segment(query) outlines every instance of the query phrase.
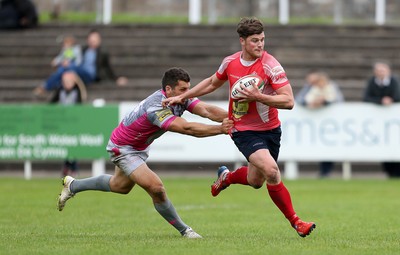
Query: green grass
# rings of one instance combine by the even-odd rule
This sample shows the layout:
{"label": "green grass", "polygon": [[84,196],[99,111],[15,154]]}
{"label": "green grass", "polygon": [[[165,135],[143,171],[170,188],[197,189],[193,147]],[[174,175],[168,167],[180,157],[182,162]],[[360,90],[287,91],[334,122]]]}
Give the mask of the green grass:
{"label": "green grass", "polygon": [[187,240],[183,238],[156,213],[147,194],[137,186],[129,195],[95,192],[84,192],[69,201],[63,212],[58,212],[55,207],[56,198],[61,188],[60,181],[56,179],[35,179],[30,181],[14,178],[0,178],[0,254],[183,254],[252,254],[325,254],[398,254],[400,249],[400,219],[399,215],[400,203],[400,182],[392,180],[309,180],[285,181],[286,185],[291,192],[296,211],[305,220],[314,220],[318,226],[311,235],[303,239],[298,236],[271,201],[264,188],[257,190],[242,186],[232,186],[216,198],[212,198],[209,192],[210,178],[182,178],[164,177],[164,182],[170,197],[184,221],[205,237],[200,240]]}
{"label": "green grass", "polygon": [[[188,16],[186,15],[177,16],[143,15],[139,13],[114,13],[112,19],[112,24],[188,24]],[[70,23],[85,24],[95,23],[96,19],[96,12],[62,12],[59,18],[56,22],[70,24]],[[327,25],[334,24],[333,18],[324,16],[318,17],[303,17],[291,16],[288,24],[296,24]],[[236,24],[239,20],[240,16],[234,16],[230,17],[218,17],[217,24]],[[373,21],[369,21],[364,19],[344,19],[342,24],[367,24],[365,23],[373,24]],[[50,12],[41,12],[39,18],[41,24],[46,24],[54,22],[51,18]],[[265,24],[279,24],[279,21],[278,17],[274,18],[261,17],[261,18]],[[203,15],[201,24],[208,24],[208,17]]]}
{"label": "green grass", "polygon": [[[112,21],[113,24],[188,24],[188,19],[187,15],[177,16],[161,16],[149,15],[145,16],[137,13],[120,13],[116,14],[113,14]],[[57,22],[66,23],[94,23],[96,20],[96,13],[92,12],[88,12],[84,13],[80,12],[63,12],[60,16]],[[291,24],[333,24],[332,18],[327,17],[305,18],[300,18],[292,17],[290,21]],[[236,16],[232,17],[219,17],[217,21],[218,24],[237,24],[240,17]],[[40,14],[40,23],[42,24],[54,22],[52,21],[50,13],[44,12]],[[279,24],[278,18],[264,18],[261,19],[267,24]],[[208,17],[204,16],[202,19],[202,24],[208,24]]]}

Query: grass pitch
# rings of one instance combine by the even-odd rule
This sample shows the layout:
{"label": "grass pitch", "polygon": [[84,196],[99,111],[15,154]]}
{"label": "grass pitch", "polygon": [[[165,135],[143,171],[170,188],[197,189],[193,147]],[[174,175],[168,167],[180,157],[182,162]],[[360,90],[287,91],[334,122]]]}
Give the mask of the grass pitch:
{"label": "grass pitch", "polygon": [[272,202],[267,194],[265,187],[258,190],[243,186],[235,185],[222,192],[217,198],[211,197],[209,187],[214,179],[208,178],[180,178],[168,177],[163,178],[168,194],[184,221],[202,235],[204,239],[188,240],[183,238],[157,214],[148,195],[137,186],[129,195],[122,195],[92,191],[79,194],[68,202],[63,212],[56,211],[56,198],[61,189],[60,179],[35,179],[30,181],[14,178],[0,178],[0,254],[174,254],[219,254],[252,254],[319,254],[400,254],[400,181],[390,180],[310,180],[284,181],[290,191],[296,211],[305,220],[317,222],[317,227],[311,235],[305,238],[298,236]]}

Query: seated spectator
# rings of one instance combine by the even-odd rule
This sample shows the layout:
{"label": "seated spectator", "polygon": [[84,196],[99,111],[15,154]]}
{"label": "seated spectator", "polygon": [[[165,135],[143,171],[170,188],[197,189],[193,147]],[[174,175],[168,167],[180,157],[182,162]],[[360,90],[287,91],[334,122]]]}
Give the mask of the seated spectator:
{"label": "seated spectator", "polygon": [[0,0],[0,29],[15,29],[36,27],[38,24],[38,16],[36,8],[34,4],[31,0]]}
{"label": "seated spectator", "polygon": [[[398,80],[392,75],[390,66],[386,63],[380,62],[376,62],[373,67],[373,71],[374,75],[368,80],[364,94],[363,101],[377,104],[387,106],[392,104],[396,102],[400,102],[400,89]],[[383,162],[382,167],[389,177],[400,177],[400,162]]]}
{"label": "seated spectator", "polygon": [[61,82],[63,74],[67,71],[75,70],[75,68],[81,64],[82,60],[82,54],[80,45],[77,45],[74,36],[66,36],[63,40],[63,45],[61,50],[59,54],[52,60],[51,64],[53,67],[57,67],[56,71],[45,81],[44,86],[38,86],[34,91],[34,95],[43,95],[47,92],[45,88],[51,84],[55,84],[53,88],[57,90],[62,87],[57,85]]}
{"label": "seated spectator", "polygon": [[[329,76],[323,72],[318,71],[309,73],[306,78],[306,84],[300,91],[296,97],[296,101],[302,105],[311,109],[317,109],[328,105],[334,103],[343,102],[344,98],[342,93],[338,86],[334,82],[330,80]],[[330,175],[334,166],[334,163],[329,161],[320,162],[319,171],[320,177],[326,177]]]}
{"label": "seated spectator", "polygon": [[87,45],[82,48],[83,55],[81,64],[78,66],[74,66],[66,68],[60,72],[55,72],[48,78],[44,84],[34,90],[34,95],[40,95],[46,92],[59,88],[61,85],[61,80],[64,73],[71,71],[76,73],[87,86],[95,82],[108,79],[114,80],[118,86],[125,86],[128,81],[126,77],[117,77],[111,67],[108,52],[101,47],[101,36],[99,32],[95,31],[91,31],[87,38]]}
{"label": "seated spectator", "polygon": [[52,60],[51,65],[54,67],[68,67],[72,65],[74,66],[78,66],[81,64],[82,60],[82,53],[80,45],[76,44],[76,41],[74,37],[70,35],[64,37],[63,42],[62,48],[59,54]]}
{"label": "seated spectator", "polygon": [[[55,92],[53,97],[50,102],[59,104],[67,106],[72,105],[80,104],[86,100],[86,90],[84,84],[76,74],[72,72],[68,72],[63,75],[62,82],[62,86]],[[69,175],[72,176],[77,176],[78,168],[78,163],[76,159],[66,158],[63,165],[62,172],[62,177]]]}
{"label": "seated spectator", "polygon": [[53,96],[50,101],[52,103],[57,103],[63,105],[72,105],[79,104],[86,100],[87,96],[86,88],[84,84],[81,80],[75,73],[71,72],[66,72],[62,78],[62,86],[55,91]]}

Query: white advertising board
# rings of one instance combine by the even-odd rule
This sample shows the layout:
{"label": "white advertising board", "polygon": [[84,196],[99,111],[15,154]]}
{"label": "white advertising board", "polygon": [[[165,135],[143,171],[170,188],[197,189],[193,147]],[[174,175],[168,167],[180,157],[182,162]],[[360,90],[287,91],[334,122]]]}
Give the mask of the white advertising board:
{"label": "white advertising board", "polygon": [[[279,110],[283,132],[279,161],[319,161],[323,160],[342,161],[380,161],[387,160],[400,161],[400,104],[389,106],[380,106],[359,102],[361,103],[345,103],[332,105],[319,110],[309,110],[298,105],[292,110]],[[172,132],[168,132],[155,141],[151,146],[149,161],[168,162],[233,162],[246,161],[240,153],[228,135],[222,135],[205,138],[197,138]],[[120,119],[135,106],[138,102],[126,102],[120,104]],[[205,123],[211,123],[211,121],[186,112],[183,117],[189,121],[193,121]],[[227,109],[227,102],[222,101],[207,102]]]}

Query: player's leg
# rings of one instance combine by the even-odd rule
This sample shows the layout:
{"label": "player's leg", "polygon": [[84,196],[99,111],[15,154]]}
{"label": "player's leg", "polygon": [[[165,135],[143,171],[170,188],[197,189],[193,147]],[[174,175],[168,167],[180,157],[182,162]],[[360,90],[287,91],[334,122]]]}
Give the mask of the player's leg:
{"label": "player's leg", "polygon": [[103,174],[103,175],[81,179],[76,179],[70,176],[66,176],[62,179],[63,187],[58,199],[57,206],[58,210],[62,211],[67,201],[78,193],[83,191],[94,190],[107,192],[111,192],[123,194],[127,194],[133,188],[134,184],[120,169],[116,166],[114,175]]}
{"label": "player's leg", "polygon": [[[233,171],[229,171],[229,169],[225,166],[220,166],[217,172],[217,179],[211,186],[211,193],[213,197],[217,196],[220,192],[228,187],[232,184],[236,184],[249,185],[248,180],[248,166],[242,166],[237,169]],[[248,145],[250,140],[248,136],[252,134],[248,132],[236,132],[232,134],[232,138],[238,148],[243,154],[247,158],[246,154],[250,155],[252,153],[248,151],[249,146]]]}
{"label": "player's leg", "polygon": [[184,237],[193,238],[200,238],[202,237],[192,230],[189,226],[185,224],[179,216],[170,200],[168,199],[165,188],[162,181],[157,174],[156,174],[144,163],[131,173],[130,179],[141,187],[149,194],[152,199],[154,206],[157,211],[164,219],[181,233]]}
{"label": "player's leg", "polygon": [[117,166],[115,166],[115,170],[114,175],[110,175],[106,174],[98,176],[81,179],[76,179],[72,181],[69,188],[72,193],[76,194],[83,191],[92,190],[111,192],[122,194],[128,194],[134,186],[134,182]]}
{"label": "player's leg", "polygon": [[110,188],[111,192],[122,194],[127,194],[131,191],[135,184],[131,179],[120,167],[116,166],[114,175],[111,177],[110,182]]}
{"label": "player's leg", "polygon": [[234,171],[229,171],[229,169],[225,166],[220,166],[217,172],[217,179],[211,186],[211,192],[214,197],[218,195],[220,192],[228,187],[232,184],[236,184],[249,185],[247,176],[248,174],[248,166],[242,166],[237,169]]}
{"label": "player's leg", "polygon": [[249,165],[249,182],[253,185],[262,185],[265,179],[267,183],[266,185],[269,195],[275,204],[289,221],[293,228],[295,228],[298,234],[302,237],[308,236],[315,227],[315,223],[311,222],[303,222],[296,214],[294,209],[289,191],[283,183],[281,179],[279,168],[275,160],[267,149],[260,149],[253,153],[249,158],[251,163]]}

